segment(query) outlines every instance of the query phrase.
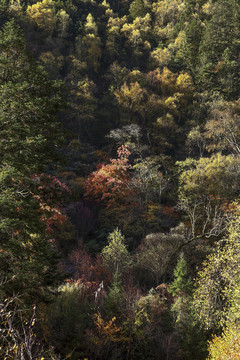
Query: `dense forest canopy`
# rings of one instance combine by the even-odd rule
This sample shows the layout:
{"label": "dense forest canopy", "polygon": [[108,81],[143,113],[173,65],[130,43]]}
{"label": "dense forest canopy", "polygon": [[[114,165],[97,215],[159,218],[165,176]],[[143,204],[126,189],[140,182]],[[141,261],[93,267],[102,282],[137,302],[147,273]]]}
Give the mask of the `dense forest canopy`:
{"label": "dense forest canopy", "polygon": [[176,360],[222,360],[239,359],[240,349],[240,247],[240,187],[240,86],[240,5],[238,0],[87,0],[0,0],[0,329],[0,358],[6,360],[64,360],[139,360],[143,359]]}

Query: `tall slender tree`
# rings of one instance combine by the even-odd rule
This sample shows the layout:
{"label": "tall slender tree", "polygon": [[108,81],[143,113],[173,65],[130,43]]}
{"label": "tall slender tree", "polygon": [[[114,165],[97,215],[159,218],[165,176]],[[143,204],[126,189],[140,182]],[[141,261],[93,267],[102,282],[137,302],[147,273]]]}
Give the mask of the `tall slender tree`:
{"label": "tall slender tree", "polygon": [[49,81],[43,69],[36,64],[27,49],[27,44],[19,27],[13,22],[9,22],[4,27],[0,34],[0,156],[0,273],[4,280],[5,295],[9,295],[13,292],[35,296],[40,294],[46,287],[54,284],[58,278],[56,251],[50,240],[55,236],[50,231],[51,224],[61,213],[57,197],[61,196],[61,190],[64,186],[55,178],[43,174],[49,164],[55,160],[56,146],[60,136],[60,128],[57,122],[56,117],[60,104],[60,99],[55,84]]}

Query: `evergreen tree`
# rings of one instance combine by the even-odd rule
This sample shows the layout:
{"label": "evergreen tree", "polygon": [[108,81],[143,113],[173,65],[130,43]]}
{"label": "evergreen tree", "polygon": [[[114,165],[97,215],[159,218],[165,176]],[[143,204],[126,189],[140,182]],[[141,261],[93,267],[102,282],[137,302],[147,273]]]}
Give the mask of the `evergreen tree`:
{"label": "evergreen tree", "polygon": [[206,26],[200,47],[200,60],[199,77],[202,88],[207,89],[212,92],[217,90],[229,98],[233,98],[238,95],[239,89],[238,90],[237,80],[239,77],[239,55],[240,51],[239,40],[240,29],[239,24],[239,17],[240,11],[239,2],[235,0],[218,0],[213,6],[211,10],[212,16],[210,20],[206,22]]}
{"label": "evergreen tree", "polygon": [[103,261],[106,266],[111,270],[112,274],[120,274],[129,266],[131,262],[131,258],[129,253],[125,244],[125,238],[122,234],[120,230],[118,228],[113,231],[113,232],[109,234],[108,239],[109,244],[103,248],[101,255],[102,255]]}
{"label": "evergreen tree", "polygon": [[188,274],[187,264],[185,259],[183,253],[181,253],[176,267],[174,271],[174,279],[170,286],[170,291],[174,296],[179,294],[182,293],[188,295],[186,294],[191,294],[192,290],[192,283],[191,279]]}
{"label": "evergreen tree", "polygon": [[37,172],[43,171],[49,163],[53,161],[54,154],[56,153],[55,148],[60,138],[59,126],[56,121],[56,116],[60,103],[60,99],[57,90],[58,84],[49,81],[46,75],[41,67],[36,65],[30,55],[27,49],[27,44],[21,31],[12,20],[5,25],[0,35],[0,81],[1,85],[0,92],[1,109],[0,114],[0,152],[1,156],[0,163],[3,166],[7,165],[12,167],[27,175]]}
{"label": "evergreen tree", "polygon": [[192,294],[193,286],[192,281],[188,273],[187,264],[183,254],[181,253],[176,267],[174,271],[174,279],[169,288],[171,293],[175,296],[174,303],[172,306],[172,311],[176,320],[175,324],[176,338],[178,339],[181,353],[183,359],[188,360],[196,359],[197,360],[205,360],[207,352],[206,345],[206,335],[203,330],[201,324],[197,319],[195,310],[192,304]]}
{"label": "evergreen tree", "polygon": [[0,34],[0,85],[0,152],[1,156],[0,165],[0,272],[5,284],[4,288],[7,296],[13,292],[23,294],[40,295],[46,287],[54,284],[59,278],[57,268],[58,257],[55,249],[50,240],[54,237],[49,228],[56,217],[61,215],[60,208],[56,208],[57,196],[61,196],[61,183],[55,178],[42,174],[53,160],[59,133],[59,128],[56,121],[56,116],[59,105],[59,100],[54,86],[47,78],[43,70],[35,64],[27,50],[27,45],[21,30],[12,22],[8,22]]}
{"label": "evergreen tree", "polygon": [[8,9],[9,9],[9,5],[10,1],[8,0],[1,0],[0,3],[0,22],[2,22],[6,21]]}

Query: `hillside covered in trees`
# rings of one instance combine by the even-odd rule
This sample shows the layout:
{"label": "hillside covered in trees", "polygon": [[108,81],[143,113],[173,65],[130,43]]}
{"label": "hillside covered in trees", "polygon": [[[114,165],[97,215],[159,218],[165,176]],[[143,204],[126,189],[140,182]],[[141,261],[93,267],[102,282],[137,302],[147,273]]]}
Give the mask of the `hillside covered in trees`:
{"label": "hillside covered in trees", "polygon": [[1,360],[240,360],[240,86],[240,4],[237,0],[43,0],[0,0],[0,352]]}

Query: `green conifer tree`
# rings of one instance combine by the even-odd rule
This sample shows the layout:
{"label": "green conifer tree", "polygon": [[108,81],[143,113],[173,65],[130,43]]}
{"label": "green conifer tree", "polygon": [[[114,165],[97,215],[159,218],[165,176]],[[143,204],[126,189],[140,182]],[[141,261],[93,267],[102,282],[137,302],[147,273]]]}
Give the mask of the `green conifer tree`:
{"label": "green conifer tree", "polygon": [[205,32],[204,32],[200,46],[200,55],[199,78],[201,86],[204,90],[208,89],[210,92],[219,91],[228,98],[232,99],[239,95],[238,82],[240,68],[239,67],[239,53],[240,49],[239,42],[239,35],[240,31],[239,22],[240,6],[238,0],[218,0],[213,4],[211,11],[212,16],[210,20],[206,22]]}
{"label": "green conifer tree", "polygon": [[41,174],[54,159],[55,150],[60,132],[56,119],[56,115],[59,108],[59,99],[54,86],[47,78],[42,68],[35,64],[27,49],[27,44],[21,31],[15,23],[11,21],[5,25],[0,35],[0,166],[0,272],[5,294],[10,296],[13,292],[34,296],[42,294],[47,287],[53,285],[59,278],[57,269],[58,257],[55,249],[50,241],[53,236],[49,231],[49,221],[52,214],[60,214],[60,210],[55,209],[57,192],[61,192],[61,185],[56,179],[52,182],[51,177]]}
{"label": "green conifer tree", "polygon": [[187,264],[183,254],[181,252],[178,262],[174,271],[174,279],[170,286],[170,291],[175,297],[175,295],[179,295],[181,293],[187,294],[191,294],[192,288],[192,283],[191,279],[188,274]]}

